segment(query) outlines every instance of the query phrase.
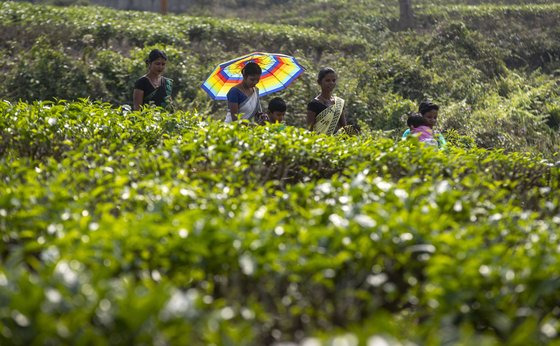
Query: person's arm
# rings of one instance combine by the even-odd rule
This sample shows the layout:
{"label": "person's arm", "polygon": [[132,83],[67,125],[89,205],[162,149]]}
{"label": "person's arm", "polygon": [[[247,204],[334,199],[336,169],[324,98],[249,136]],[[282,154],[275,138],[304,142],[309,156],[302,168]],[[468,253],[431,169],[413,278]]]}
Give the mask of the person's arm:
{"label": "person's arm", "polygon": [[347,126],[346,112],[347,111],[343,110],[342,114],[339,120],[339,125],[341,128]]}
{"label": "person's arm", "polygon": [[410,135],[411,131],[410,129],[406,129],[402,135],[401,139],[404,140]]}
{"label": "person's arm", "polygon": [[311,131],[312,131],[316,121],[316,113],[308,109],[307,112],[307,128]]}
{"label": "person's arm", "polygon": [[270,119],[267,113],[268,112],[263,112],[263,109],[260,101],[260,97],[258,88],[255,87],[255,92],[257,92],[258,101],[257,108],[257,112],[255,116],[256,123],[259,125],[264,125],[268,122],[270,122]]}
{"label": "person's arm", "polygon": [[437,139],[439,149],[442,150],[446,150],[447,148],[447,143],[444,137],[441,133],[438,133],[438,141]]}
{"label": "person's arm", "polygon": [[175,106],[173,102],[172,94],[173,86],[173,80],[165,77],[163,77],[163,80],[165,87],[166,96],[164,97],[164,101],[167,107],[173,111],[175,111]]}
{"label": "person's arm", "polygon": [[228,102],[228,108],[230,112],[232,119],[232,121],[236,121],[238,120],[237,115],[239,111],[239,104],[234,102]]}
{"label": "person's arm", "polygon": [[236,121],[238,120],[238,116],[240,105],[240,93],[239,89],[235,86],[234,85],[228,92],[226,97],[228,102],[228,110],[231,116],[231,122]]}
{"label": "person's arm", "polygon": [[140,108],[143,103],[143,101],[144,91],[139,89],[134,89],[133,96],[133,110],[135,111],[140,110]]}

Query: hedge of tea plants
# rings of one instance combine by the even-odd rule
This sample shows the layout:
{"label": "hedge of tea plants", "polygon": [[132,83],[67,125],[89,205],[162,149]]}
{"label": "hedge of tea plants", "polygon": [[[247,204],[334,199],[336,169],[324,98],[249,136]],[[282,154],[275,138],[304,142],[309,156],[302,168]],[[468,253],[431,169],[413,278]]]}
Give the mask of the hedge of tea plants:
{"label": "hedge of tea plants", "polygon": [[546,343],[557,339],[559,304],[559,164],[535,155],[461,148],[460,135],[453,138],[447,151],[438,151],[413,141],[396,142],[369,130],[356,137],[316,135],[295,127],[232,125],[190,112],[166,113],[154,108],[136,112],[86,100],[77,102],[0,103],[0,338],[2,344],[225,344],[258,345],[279,342],[316,343],[454,343],[478,341],[488,344]]}

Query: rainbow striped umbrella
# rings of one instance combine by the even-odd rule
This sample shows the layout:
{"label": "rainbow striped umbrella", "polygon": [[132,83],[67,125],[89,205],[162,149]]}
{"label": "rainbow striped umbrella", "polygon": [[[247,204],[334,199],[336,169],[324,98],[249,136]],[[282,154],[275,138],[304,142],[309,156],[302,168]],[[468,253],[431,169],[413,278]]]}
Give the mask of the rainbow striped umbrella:
{"label": "rainbow striped umbrella", "polygon": [[304,70],[294,57],[281,54],[275,54],[259,52],[256,52],[225,62],[219,65],[201,86],[214,100],[226,100],[228,91],[234,86],[240,83],[243,79],[241,71],[245,64],[252,61],[258,64],[263,70],[260,81],[257,85],[259,89],[259,94],[263,96],[284,89],[298,77]]}

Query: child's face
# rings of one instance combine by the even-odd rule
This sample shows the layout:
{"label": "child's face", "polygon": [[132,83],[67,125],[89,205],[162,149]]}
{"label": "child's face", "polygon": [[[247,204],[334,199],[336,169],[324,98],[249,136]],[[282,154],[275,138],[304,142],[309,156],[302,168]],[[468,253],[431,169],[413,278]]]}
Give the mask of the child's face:
{"label": "child's face", "polygon": [[270,112],[270,114],[269,116],[272,123],[281,122],[282,122],[285,114],[285,112],[277,111],[273,111],[275,112]]}
{"label": "child's face", "polygon": [[431,128],[434,127],[437,123],[438,111],[436,110],[431,110],[423,115],[423,116],[427,122],[429,127]]}

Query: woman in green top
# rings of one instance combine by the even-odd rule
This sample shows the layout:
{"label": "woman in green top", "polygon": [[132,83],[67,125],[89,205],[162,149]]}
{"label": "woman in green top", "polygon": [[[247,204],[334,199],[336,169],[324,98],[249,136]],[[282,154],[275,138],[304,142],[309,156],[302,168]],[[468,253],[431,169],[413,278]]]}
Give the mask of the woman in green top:
{"label": "woman in green top", "polygon": [[[426,121],[428,126],[432,129],[436,126],[438,117],[439,107],[438,105],[429,101],[422,101],[419,106],[419,112]],[[441,133],[434,133],[434,137],[437,141],[438,145],[438,148],[442,150],[446,148],[447,143],[444,137]],[[406,139],[408,135],[410,135],[411,131],[412,130],[408,129],[402,134],[402,139]]]}
{"label": "woman in green top", "polygon": [[163,77],[167,62],[167,55],[162,51],[154,48],[150,53],[146,62],[148,68],[148,72],[136,81],[134,88],[133,99],[133,110],[138,110],[142,107],[140,106],[149,104],[161,107],[166,107],[171,105],[172,80],[168,78]]}

